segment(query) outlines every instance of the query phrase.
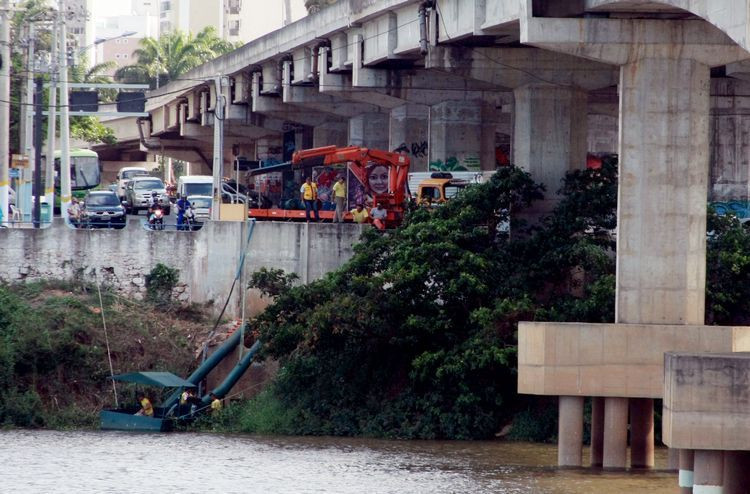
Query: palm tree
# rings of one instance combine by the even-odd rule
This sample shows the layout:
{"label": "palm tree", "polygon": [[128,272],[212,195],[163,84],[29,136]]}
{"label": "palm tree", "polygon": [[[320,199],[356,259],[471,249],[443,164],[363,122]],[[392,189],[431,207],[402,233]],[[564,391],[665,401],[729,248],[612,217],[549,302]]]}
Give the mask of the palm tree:
{"label": "palm tree", "polygon": [[119,68],[115,74],[115,78],[123,82],[136,83],[147,83],[156,88],[176,78],[193,68],[234,49],[235,45],[219,38],[214,28],[210,26],[204,29],[195,36],[178,31],[171,32],[157,39],[148,37],[140,40],[140,47],[132,53],[137,59],[137,63]]}

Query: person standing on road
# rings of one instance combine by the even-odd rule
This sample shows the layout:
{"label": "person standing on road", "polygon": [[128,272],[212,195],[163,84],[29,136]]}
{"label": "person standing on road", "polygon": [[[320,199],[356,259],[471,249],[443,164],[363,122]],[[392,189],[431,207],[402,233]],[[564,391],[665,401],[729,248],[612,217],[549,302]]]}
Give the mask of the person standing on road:
{"label": "person standing on road", "polygon": [[187,198],[183,195],[179,197],[176,203],[177,209],[177,230],[184,230],[183,222],[184,224],[185,214],[191,205]]}
{"label": "person standing on road", "polygon": [[317,200],[318,200],[317,185],[313,182],[312,182],[310,177],[306,177],[305,182],[300,189],[301,197],[305,205],[306,219],[309,223],[310,219],[310,211],[314,210],[316,222],[320,220],[319,216]]}
{"label": "person standing on road", "polygon": [[333,222],[344,222],[345,206],[347,195],[347,187],[344,178],[341,174],[332,188],[336,207]]}

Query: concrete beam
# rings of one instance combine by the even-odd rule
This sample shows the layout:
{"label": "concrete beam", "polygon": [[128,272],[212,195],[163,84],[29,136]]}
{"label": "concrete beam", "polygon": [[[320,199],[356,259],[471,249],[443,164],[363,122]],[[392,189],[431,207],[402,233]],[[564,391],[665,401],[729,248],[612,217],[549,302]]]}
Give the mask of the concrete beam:
{"label": "concrete beam", "polygon": [[455,45],[457,46],[431,46],[425,61],[426,68],[492,84],[499,87],[514,88],[528,84],[549,84],[571,86],[591,90],[617,85],[618,75],[617,68],[604,63],[582,60],[578,57],[530,47],[513,48],[494,47],[490,48]]}
{"label": "concrete beam", "polygon": [[664,353],[670,351],[691,351],[724,352],[750,351],[750,327],[726,327],[695,325],[604,324],[574,323],[542,323],[520,322],[518,333],[518,393],[559,396],[629,397],[634,398],[662,398],[664,391]]}
{"label": "concrete beam", "polygon": [[409,103],[425,105],[434,105],[447,100],[463,100],[492,99],[500,87],[481,81],[474,81],[447,73],[438,73],[417,68],[384,69],[365,67],[362,50],[357,50],[355,44],[353,68],[351,83],[354,90],[364,90],[370,97],[369,102],[390,109]]}
{"label": "concrete beam", "polygon": [[593,60],[622,65],[646,58],[681,58],[692,59],[712,67],[723,65],[748,58],[749,54],[718,28],[702,20],[665,20],[578,18],[572,19],[521,17],[521,43]]}
{"label": "concrete beam", "polygon": [[673,448],[700,450],[729,450],[750,451],[750,410],[747,405],[750,400],[750,388],[747,383],[750,372],[750,353],[707,353],[668,352],[664,357],[663,442]]}
{"label": "concrete beam", "polygon": [[260,82],[260,73],[253,73],[251,92],[252,96],[252,112],[255,114],[261,114],[270,116],[279,119],[309,126],[313,126],[322,124],[328,121],[331,117],[325,113],[314,111],[309,111],[284,103],[280,95],[269,96],[262,93]]}

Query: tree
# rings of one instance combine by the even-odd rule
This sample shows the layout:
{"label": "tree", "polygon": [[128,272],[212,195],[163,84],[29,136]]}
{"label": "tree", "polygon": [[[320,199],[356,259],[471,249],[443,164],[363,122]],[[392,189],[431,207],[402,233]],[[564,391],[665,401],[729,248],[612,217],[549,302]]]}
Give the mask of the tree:
{"label": "tree", "polygon": [[186,34],[178,30],[164,35],[157,39],[148,37],[141,40],[139,48],[133,52],[137,59],[137,63],[120,68],[115,74],[115,78],[124,82],[139,83],[147,83],[154,87],[158,87],[165,84],[192,69],[235,48],[233,44],[223,40],[216,35],[215,27],[210,26],[205,28],[194,37],[190,34]]}

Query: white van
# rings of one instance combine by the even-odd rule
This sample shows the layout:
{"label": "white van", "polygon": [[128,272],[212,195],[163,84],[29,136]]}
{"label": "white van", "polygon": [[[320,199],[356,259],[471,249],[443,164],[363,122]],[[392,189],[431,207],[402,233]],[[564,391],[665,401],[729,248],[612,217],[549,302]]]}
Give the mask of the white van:
{"label": "white van", "polygon": [[178,179],[177,193],[182,197],[195,196],[212,196],[213,177],[208,175],[191,175],[189,176],[183,176]]}
{"label": "white van", "polygon": [[[192,175],[188,176],[183,176],[178,179],[178,185],[177,192],[181,197],[196,196],[213,196],[213,177],[208,175]],[[230,185],[222,180],[222,202],[238,202],[243,203],[247,202],[247,195],[239,193]]]}

